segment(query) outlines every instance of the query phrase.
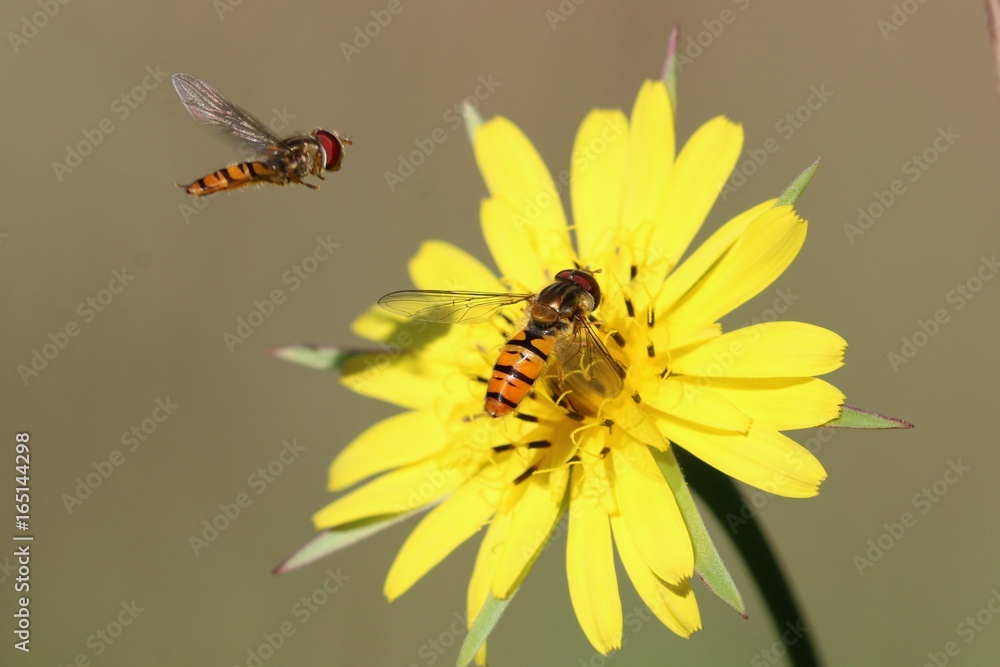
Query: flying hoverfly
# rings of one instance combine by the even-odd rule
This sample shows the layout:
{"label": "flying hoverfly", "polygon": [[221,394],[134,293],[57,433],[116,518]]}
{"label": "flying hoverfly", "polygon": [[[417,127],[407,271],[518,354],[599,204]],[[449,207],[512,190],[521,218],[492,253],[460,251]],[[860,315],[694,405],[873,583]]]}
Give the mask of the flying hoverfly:
{"label": "flying hoverfly", "polygon": [[556,386],[560,394],[569,390],[568,403],[577,412],[589,396],[611,397],[622,391],[624,369],[612,356],[594,330],[591,314],[600,304],[601,291],[592,271],[581,269],[567,269],[556,274],[554,281],[536,294],[496,293],[426,290],[397,291],[382,297],[378,302],[386,310],[418,320],[440,323],[475,323],[488,321],[497,316],[505,306],[526,302],[526,322],[503,346],[487,384],[484,409],[492,417],[503,417],[518,408],[550,362],[557,364]]}
{"label": "flying hoverfly", "polygon": [[197,77],[186,73],[177,73],[172,76],[174,88],[188,112],[199,123],[221,127],[238,139],[248,142],[260,154],[258,158],[236,164],[212,173],[184,187],[189,194],[199,196],[264,182],[277,184],[300,183],[312,189],[318,187],[302,180],[312,174],[323,180],[323,171],[336,171],[340,169],[345,145],[351,145],[351,141],[335,132],[318,129],[307,135],[300,135],[281,139],[274,135],[265,125],[225,97],[214,88]]}

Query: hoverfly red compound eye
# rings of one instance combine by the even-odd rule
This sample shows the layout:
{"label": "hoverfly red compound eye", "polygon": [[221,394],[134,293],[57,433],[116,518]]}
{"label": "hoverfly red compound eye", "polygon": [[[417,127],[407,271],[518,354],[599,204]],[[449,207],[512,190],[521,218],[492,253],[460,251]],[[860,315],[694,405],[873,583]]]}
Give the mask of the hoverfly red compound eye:
{"label": "hoverfly red compound eye", "polygon": [[586,291],[593,297],[594,303],[594,308],[597,308],[601,300],[601,290],[592,272],[580,269],[575,270],[563,270],[556,274],[555,279],[572,282]]}
{"label": "hoverfly red compound eye", "polygon": [[340,168],[340,164],[343,158],[343,147],[342,142],[336,135],[324,130],[317,130],[315,135],[324,152],[325,156],[324,168],[327,170],[336,170]]}

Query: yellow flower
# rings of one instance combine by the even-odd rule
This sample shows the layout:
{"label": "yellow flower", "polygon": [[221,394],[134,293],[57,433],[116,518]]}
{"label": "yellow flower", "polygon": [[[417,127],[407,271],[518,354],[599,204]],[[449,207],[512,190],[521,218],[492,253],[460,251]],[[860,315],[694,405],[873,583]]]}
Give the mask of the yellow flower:
{"label": "yellow flower", "polygon": [[475,155],[490,194],[481,207],[482,229],[502,279],[465,252],[438,240],[425,243],[408,266],[417,289],[538,293],[560,270],[586,266],[595,271],[604,296],[594,314],[601,324],[595,329],[626,372],[623,391],[614,396],[579,402],[588,408],[574,411],[538,390],[512,416],[493,420],[483,412],[485,385],[503,343],[516,329],[518,306],[493,322],[449,326],[405,321],[374,308],[354,322],[355,333],[384,345],[382,355],[361,355],[346,361],[342,382],[355,391],[399,405],[407,410],[373,426],[356,438],[332,464],[329,487],[338,491],[366,481],[314,515],[321,530],[431,507],[403,545],[386,579],[385,595],[394,600],[467,539],[486,527],[468,590],[468,619],[474,620],[490,594],[502,600],[514,594],[562,518],[568,515],[565,551],[570,597],[581,627],[593,646],[603,654],[621,646],[623,620],[614,561],[615,548],[638,594],[665,625],[685,638],[702,626],[691,584],[695,563],[690,533],[661,467],[677,468],[670,446],[678,446],[730,476],[771,493],[791,497],[814,496],[826,474],[818,460],[780,431],[815,426],[836,418],[844,395],[816,377],[841,366],[846,341],[828,330],[799,322],[769,322],[723,333],[719,319],[769,286],[793,260],[805,239],[806,224],[791,207],[767,201],[729,220],[699,248],[684,256],[740,155],[743,129],[720,116],[704,124],[675,156],[672,106],[664,82],[647,81],[640,90],[630,118],[618,110],[593,110],[577,132],[570,168],[557,182],[571,184],[574,244],[556,183],[529,139],[508,119],[496,118],[471,130]]}

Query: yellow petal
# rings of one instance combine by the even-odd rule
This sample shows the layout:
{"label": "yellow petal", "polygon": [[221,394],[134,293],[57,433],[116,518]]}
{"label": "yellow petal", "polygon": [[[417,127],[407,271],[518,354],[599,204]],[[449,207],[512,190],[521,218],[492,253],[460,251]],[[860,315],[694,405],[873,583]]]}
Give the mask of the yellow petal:
{"label": "yellow petal", "polygon": [[396,599],[461,544],[482,528],[494,513],[499,499],[499,492],[481,483],[477,477],[465,484],[423,518],[404,543],[391,566],[384,587],[385,594],[390,601]]}
{"label": "yellow petal", "polygon": [[752,419],[724,396],[714,391],[711,386],[699,381],[704,379],[682,376],[672,376],[658,383],[655,393],[644,391],[641,400],[650,407],[673,416],[724,431],[745,432],[751,427]]}
{"label": "yellow petal", "polygon": [[388,418],[371,426],[354,439],[335,459],[330,469],[329,488],[336,492],[372,475],[420,461],[436,454],[447,444],[447,436],[441,416],[428,411],[410,411]]}
{"label": "yellow petal", "polygon": [[592,110],[583,121],[576,136],[571,161],[571,184],[572,206],[578,247],[581,258],[596,268],[601,256],[612,246],[620,218],[626,154],[628,146],[628,120],[622,112],[617,110]]}
{"label": "yellow petal", "polygon": [[[515,592],[548,540],[564,509],[562,501],[554,499],[547,474],[536,474],[521,483],[524,487],[523,494],[510,510],[510,526],[498,560],[492,590],[496,598],[505,599]],[[563,484],[565,489],[565,476]]]}
{"label": "yellow petal", "polygon": [[454,245],[441,241],[427,241],[422,244],[417,253],[409,262],[409,271],[412,280],[417,289],[505,292],[504,287],[493,273],[477,259]]}
{"label": "yellow petal", "polygon": [[666,582],[675,584],[692,576],[694,567],[693,549],[687,529],[673,494],[645,445],[630,442],[612,449],[615,477],[614,481],[621,513],[637,548],[648,568]]}
{"label": "yellow petal", "polygon": [[662,81],[646,81],[640,89],[632,111],[625,170],[625,188],[622,213],[622,224],[627,231],[643,225],[650,224],[655,221],[662,189],[673,164],[675,148],[673,110],[669,101],[665,85]]}
{"label": "yellow petal", "polygon": [[695,286],[744,232],[753,220],[773,206],[774,199],[762,203],[734,217],[715,232],[703,243],[674,271],[669,275],[656,299],[656,311],[664,314],[672,309],[675,303]]}
{"label": "yellow petal", "polygon": [[827,373],[842,366],[846,341],[834,332],[814,325],[796,322],[772,322],[758,324],[733,331],[676,354],[671,363],[671,371],[678,374],[717,377],[769,378],[774,377],[805,377]]}
{"label": "yellow petal", "polygon": [[753,428],[746,434],[721,433],[667,416],[657,421],[661,432],[670,440],[722,472],[745,483],[768,492],[787,497],[810,497],[816,495],[820,484],[826,476],[823,466],[810,452],[783,434],[765,427]]}
{"label": "yellow petal", "polygon": [[478,165],[491,195],[491,200],[483,203],[481,219],[486,241],[505,278],[525,284],[542,286],[551,276],[545,276],[545,267],[572,268],[575,258],[559,193],[547,168],[531,142],[515,124],[499,116],[480,126],[472,140]]}
{"label": "yellow petal", "polygon": [[758,294],[780,276],[796,257],[805,239],[807,223],[796,215],[791,206],[783,206],[767,211],[756,218],[720,261],[711,269],[699,285],[674,307],[670,317],[686,320],[714,322]]}
{"label": "yellow petal", "polygon": [[567,575],[571,600],[579,623],[593,646],[603,655],[621,647],[623,619],[615,568],[609,519],[598,499],[589,497],[582,481],[583,468],[577,465],[573,471],[573,486],[570,506],[567,545]]}
{"label": "yellow petal", "polygon": [[455,401],[453,397],[445,396],[445,375],[453,370],[432,364],[419,355],[405,352],[402,347],[372,355],[365,355],[348,359],[342,368],[341,383],[357,393],[411,409],[419,409],[434,405],[440,398],[445,397],[450,402]]}
{"label": "yellow petal", "polygon": [[816,378],[784,378],[762,379],[726,378],[713,379],[705,378],[712,390],[726,398],[743,412],[751,416],[755,424],[766,426],[775,430],[801,429],[820,425],[837,417],[845,397],[835,386]]}
{"label": "yellow petal", "polygon": [[622,517],[611,516],[611,522],[615,542],[620,557],[629,577],[643,601],[660,621],[678,635],[686,638],[702,627],[698,605],[689,582],[685,580],[676,585],[668,585],[650,571],[635,545]]}
{"label": "yellow petal", "polygon": [[652,262],[661,261],[669,268],[675,267],[704,221],[735,165],[742,148],[743,136],[742,127],[720,116],[702,125],[687,142],[665,181],[659,184],[659,195],[648,244],[648,256]]}
{"label": "yellow petal", "polygon": [[443,469],[438,458],[387,473],[338,499],[315,514],[312,519],[317,529],[332,528],[361,519],[399,514],[427,505],[452,492],[465,478],[457,468]]}

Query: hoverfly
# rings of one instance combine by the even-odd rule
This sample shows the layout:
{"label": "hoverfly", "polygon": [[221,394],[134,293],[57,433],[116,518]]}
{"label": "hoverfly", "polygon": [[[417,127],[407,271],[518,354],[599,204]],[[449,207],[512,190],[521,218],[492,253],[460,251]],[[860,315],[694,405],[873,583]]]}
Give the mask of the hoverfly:
{"label": "hoverfly", "polygon": [[212,173],[184,187],[189,194],[199,196],[264,182],[277,184],[300,183],[312,189],[318,187],[302,180],[312,174],[323,180],[323,172],[340,170],[345,145],[351,145],[351,140],[320,128],[307,135],[300,135],[281,139],[274,135],[265,125],[225,97],[209,84],[190,74],[178,72],[172,76],[174,88],[188,112],[199,123],[221,127],[238,139],[248,142],[261,154],[258,159],[243,162]]}
{"label": "hoverfly", "polygon": [[611,397],[621,391],[625,374],[623,368],[612,356],[594,330],[592,313],[601,303],[601,291],[592,271],[582,269],[567,269],[556,274],[554,281],[536,294],[496,293],[426,290],[397,291],[382,297],[378,302],[386,310],[415,319],[439,323],[472,323],[488,321],[498,315],[505,306],[526,302],[526,322],[503,346],[487,384],[484,409],[492,417],[501,417],[517,409],[551,360],[557,364],[556,386],[560,394],[569,391],[567,404],[579,413],[587,396]]}

